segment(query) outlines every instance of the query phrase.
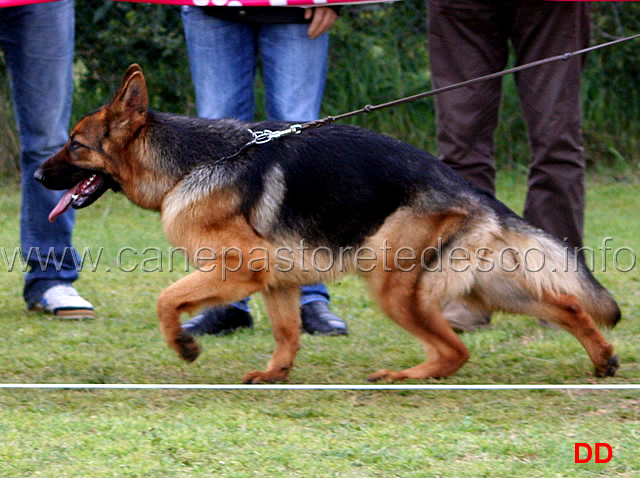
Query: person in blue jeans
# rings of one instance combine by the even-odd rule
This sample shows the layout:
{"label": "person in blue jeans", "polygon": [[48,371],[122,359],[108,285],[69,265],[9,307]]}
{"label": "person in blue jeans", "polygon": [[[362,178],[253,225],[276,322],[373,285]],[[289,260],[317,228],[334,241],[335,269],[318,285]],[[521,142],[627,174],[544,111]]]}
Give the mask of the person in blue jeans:
{"label": "person in blue jeans", "polygon": [[[327,32],[337,18],[337,12],[334,8],[320,7],[307,9],[292,7],[185,7],[181,11],[195,92],[198,116],[211,119],[234,118],[246,121],[253,121],[255,103],[254,84],[258,58],[260,55],[264,85],[267,119],[297,122],[316,120],[319,116],[328,65],[329,36]],[[329,292],[323,284],[301,287],[301,314],[303,329],[309,333],[328,335],[347,335],[346,323],[329,309]],[[247,299],[230,305],[210,308],[183,324],[183,328],[193,334],[224,334],[241,327],[251,327],[253,323]]]}
{"label": "person in blue jeans", "polygon": [[40,165],[66,143],[72,100],[72,74],[74,43],[74,0],[63,0],[57,2],[0,8],[0,43],[8,70],[21,147],[20,159],[22,196],[20,229],[22,253],[30,268],[25,275],[24,297],[29,309],[53,314],[57,317],[70,319],[91,318],[94,314],[92,305],[81,297],[71,285],[78,277],[75,259],[77,255],[71,244],[74,216],[71,211],[52,223],[48,222],[48,215],[64,192],[48,190],[33,179],[33,174]]}

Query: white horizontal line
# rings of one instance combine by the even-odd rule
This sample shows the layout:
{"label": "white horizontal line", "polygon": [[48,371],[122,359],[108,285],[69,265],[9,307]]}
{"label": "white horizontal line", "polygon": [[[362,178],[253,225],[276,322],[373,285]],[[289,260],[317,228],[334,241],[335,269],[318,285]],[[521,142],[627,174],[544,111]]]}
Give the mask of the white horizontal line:
{"label": "white horizontal line", "polygon": [[261,384],[257,385],[237,384],[90,384],[22,383],[0,383],[0,389],[97,389],[120,390],[254,390],[412,390],[416,391],[423,390],[640,390],[640,384],[503,384],[453,385],[430,384],[418,385],[373,385],[341,385],[319,384]]}

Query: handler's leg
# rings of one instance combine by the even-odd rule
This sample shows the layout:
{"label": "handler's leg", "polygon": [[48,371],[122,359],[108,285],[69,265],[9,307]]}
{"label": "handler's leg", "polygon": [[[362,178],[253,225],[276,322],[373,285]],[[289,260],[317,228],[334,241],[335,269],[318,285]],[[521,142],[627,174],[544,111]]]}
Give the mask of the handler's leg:
{"label": "handler's leg", "polygon": [[[528,127],[532,153],[524,217],[532,224],[545,230],[571,247],[582,247],[585,201],[585,161],[583,157],[581,93],[580,88],[582,70],[585,57],[581,56],[562,62],[558,62],[518,73],[516,80],[524,114]],[[512,39],[516,51],[518,63],[525,63],[583,48],[589,45],[589,7],[586,3],[572,2],[567,3],[526,1],[519,7]]]}

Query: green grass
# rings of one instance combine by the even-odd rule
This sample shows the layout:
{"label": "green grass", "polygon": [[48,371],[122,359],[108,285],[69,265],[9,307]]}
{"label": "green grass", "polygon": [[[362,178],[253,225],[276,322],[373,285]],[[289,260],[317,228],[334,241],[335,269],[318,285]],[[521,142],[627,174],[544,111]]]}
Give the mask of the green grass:
{"label": "green grass", "polygon": [[[13,477],[321,476],[408,476],[516,477],[541,476],[638,476],[637,442],[640,431],[640,391],[307,391],[259,390],[234,391],[0,390],[0,476]],[[161,290],[183,275],[181,261],[171,273],[165,260],[162,272],[120,272],[114,259],[120,247],[129,246],[140,252],[147,246],[168,250],[157,215],[135,208],[118,195],[108,194],[93,206],[79,212],[74,240],[78,249],[105,247],[97,271],[84,271],[76,286],[96,307],[98,317],[94,321],[64,322],[25,311],[21,297],[22,273],[8,272],[0,257],[0,294],[3,346],[0,352],[0,381],[6,383],[236,383],[247,370],[264,367],[274,346],[261,299],[253,299],[256,327],[227,337],[202,337],[203,355],[193,364],[183,363],[162,341],[156,322],[155,301]],[[473,357],[457,375],[434,384],[509,384],[640,383],[640,352],[639,337],[640,274],[637,267],[626,273],[616,271],[609,256],[607,273],[598,260],[595,275],[617,296],[625,317],[615,330],[605,332],[623,362],[616,378],[593,379],[589,359],[577,340],[563,332],[540,328],[534,318],[497,315],[490,329],[462,336]],[[351,333],[348,337],[302,337],[303,344],[289,384],[362,384],[375,369],[408,367],[423,359],[422,350],[414,340],[384,317],[374,306],[360,280],[348,278],[330,286],[334,309],[347,319]],[[597,250],[605,237],[612,237],[610,247],[640,250],[636,182],[600,177],[590,179],[586,243]],[[10,251],[18,245],[19,189],[8,181],[0,198],[0,246]],[[614,458],[609,464],[573,464],[575,442],[607,442],[614,448]],[[501,198],[518,212],[525,188],[521,177],[511,174],[500,176]],[[147,270],[157,266],[152,253],[125,260],[125,267],[148,258]]]}

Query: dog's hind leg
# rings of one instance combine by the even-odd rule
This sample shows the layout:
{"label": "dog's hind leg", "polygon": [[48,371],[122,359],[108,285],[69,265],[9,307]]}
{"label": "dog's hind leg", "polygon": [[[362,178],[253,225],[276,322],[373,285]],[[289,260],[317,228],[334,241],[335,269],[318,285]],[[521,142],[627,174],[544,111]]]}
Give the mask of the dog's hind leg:
{"label": "dog's hind leg", "polygon": [[597,328],[592,318],[584,309],[577,298],[571,295],[555,294],[544,292],[542,301],[533,306],[533,310],[527,310],[528,313],[556,324],[576,337],[584,347],[591,359],[595,367],[594,374],[599,377],[614,376],[619,366],[619,361],[612,347]]}
{"label": "dog's hind leg", "polygon": [[265,305],[272,327],[273,333],[276,343],[276,348],[265,371],[252,371],[243,377],[243,383],[268,383],[282,381],[286,379],[293,365],[296,354],[300,346],[299,342],[301,323],[299,301],[299,291],[297,287],[272,290],[263,292]]}
{"label": "dog's hind leg", "polygon": [[198,270],[176,282],[162,292],[157,303],[157,312],[161,331],[166,342],[172,348],[186,361],[193,361],[199,356],[199,348],[193,336],[181,328],[180,315],[184,312],[189,312],[200,308],[205,305],[211,305],[234,302],[250,295],[261,289],[262,285],[256,275],[236,274],[232,277],[221,280],[218,275],[212,272],[205,272]]}
{"label": "dog's hind leg", "polygon": [[414,335],[421,343],[427,355],[427,360],[419,365],[400,371],[382,369],[369,376],[367,380],[374,381],[382,379],[394,381],[409,379],[442,378],[453,374],[469,359],[469,351],[442,315],[440,304],[435,300],[427,301],[420,293],[419,278],[416,274],[398,273],[391,273],[380,287],[376,287],[375,295],[384,312],[402,327]]}

